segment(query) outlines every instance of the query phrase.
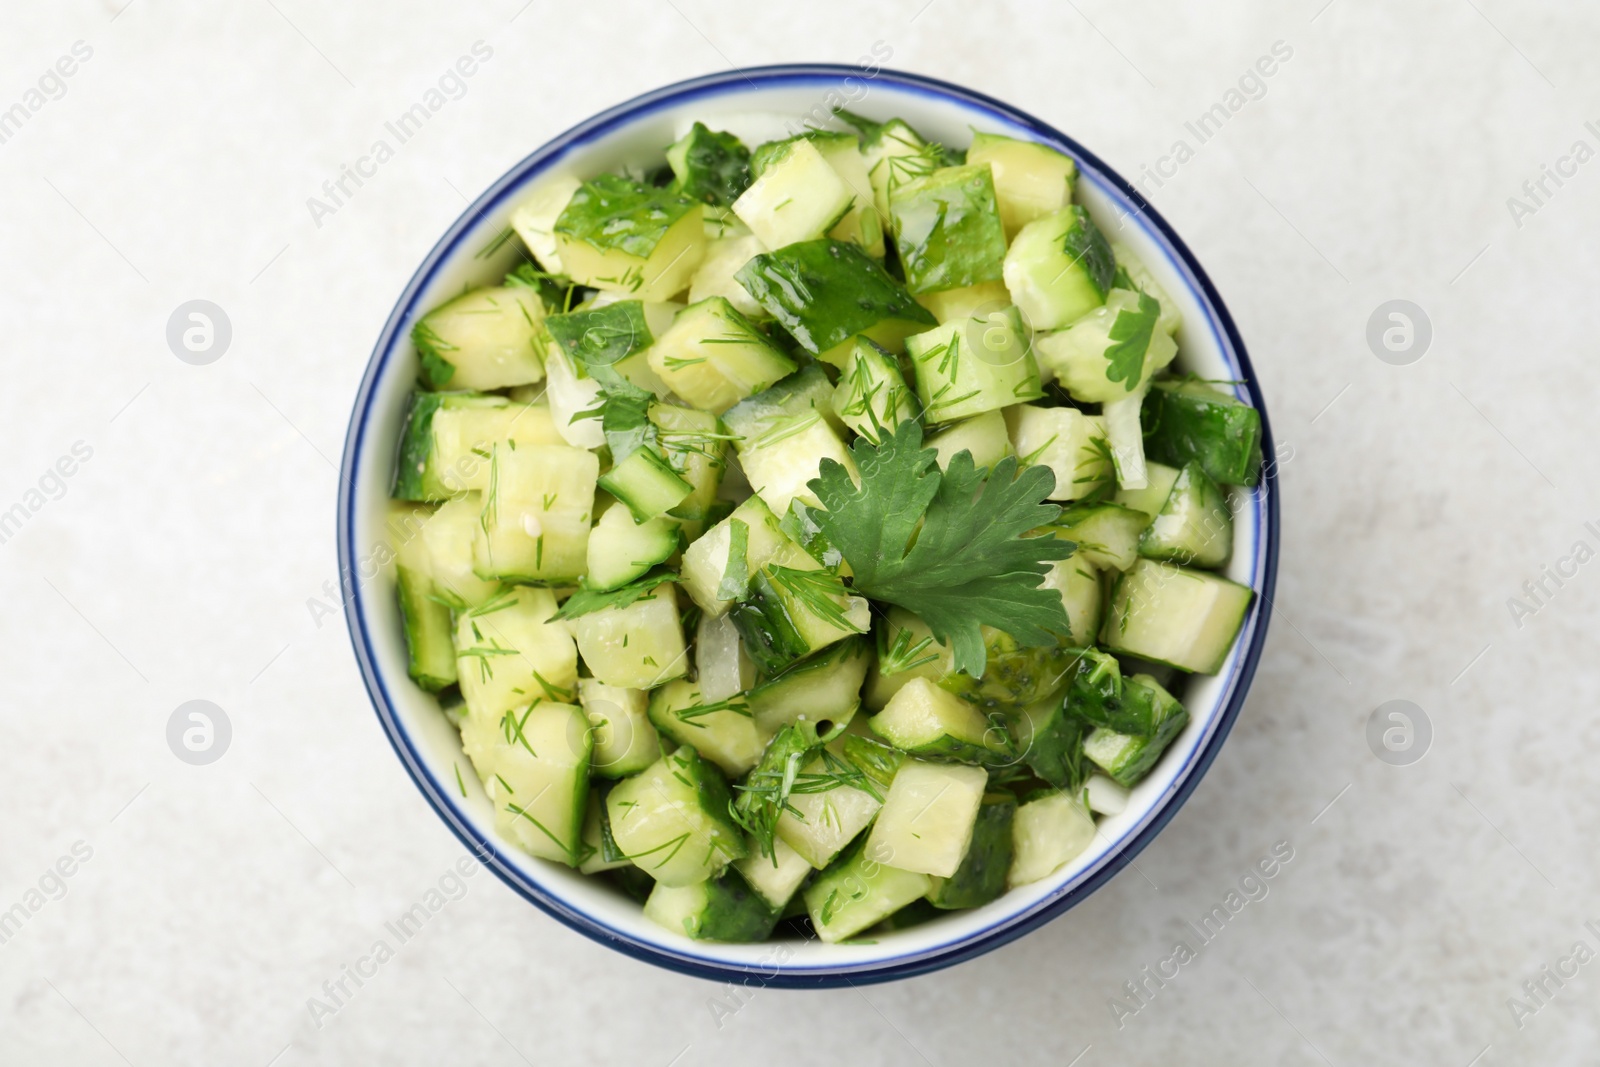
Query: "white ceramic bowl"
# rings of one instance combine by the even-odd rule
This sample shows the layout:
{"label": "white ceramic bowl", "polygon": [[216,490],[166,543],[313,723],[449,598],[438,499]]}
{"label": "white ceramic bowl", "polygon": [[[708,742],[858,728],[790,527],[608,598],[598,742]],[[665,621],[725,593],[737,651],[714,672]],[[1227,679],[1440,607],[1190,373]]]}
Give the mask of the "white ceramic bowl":
{"label": "white ceramic bowl", "polygon": [[[1152,840],[1192,791],[1218,751],[1243,701],[1263,644],[1276,567],[1277,519],[1273,450],[1264,404],[1239,336],[1217,293],[1186,247],[1132,187],[1074,141],[1016,109],[952,85],[908,74],[828,65],[799,65],[730,71],[659,89],[589,119],[528,156],[473,203],[425,259],[398,302],[379,339],[355,403],[343,457],[337,540],[349,625],[357,658],[380,721],[409,773],[450,829],[509,885],[548,913],[600,942],[656,964],[701,976],[772,985],[820,986],[888,980],[940,968],[1004,944],[1064,912],[1106,882]],[[468,286],[496,281],[512,264],[512,241],[495,246],[512,210],[544,177],[564,171],[586,178],[626,166],[658,166],[662,151],[695,120],[737,132],[751,144],[792,133],[806,117],[821,119],[838,103],[878,120],[899,116],[933,139],[964,147],[973,129],[1044,142],[1074,156],[1082,172],[1076,195],[1110,236],[1130,245],[1182,307],[1179,368],[1208,378],[1242,382],[1234,391],[1262,412],[1266,469],[1259,487],[1235,495],[1235,548],[1227,575],[1259,593],[1234,649],[1217,676],[1192,678],[1182,695],[1192,720],[1119,815],[1102,819],[1094,845],[1057,873],[976,910],[955,912],[863,945],[796,940],[748,945],[695,942],[647,921],[638,905],[597,880],[523,854],[494,835],[490,803],[468,774],[468,797],[460,796],[454,764],[462,758],[458,735],[429,696],[410,682],[393,583],[376,564],[403,413],[418,372],[409,333],[419,315]]]}

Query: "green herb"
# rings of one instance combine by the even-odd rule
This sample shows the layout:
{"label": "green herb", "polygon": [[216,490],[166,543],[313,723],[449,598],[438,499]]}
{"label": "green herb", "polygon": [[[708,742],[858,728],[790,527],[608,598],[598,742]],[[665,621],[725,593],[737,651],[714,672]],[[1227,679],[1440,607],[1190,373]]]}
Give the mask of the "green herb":
{"label": "green herb", "polygon": [[553,274],[540,269],[534,263],[523,263],[506,275],[503,284],[509,288],[528,288],[538,294],[547,311],[551,314],[559,314],[570,310],[578,287],[567,275]]}
{"label": "green herb", "polygon": [[773,583],[798,601],[804,608],[837,629],[858,634],[865,631],[849,620],[840,604],[849,594],[838,575],[824,569],[814,570],[803,570],[773,565],[763,569]]}
{"label": "green herb", "polygon": [[905,672],[938,660],[938,651],[931,651],[934,642],[931,636],[925,637],[913,643],[911,630],[903,629],[897,631],[893,642],[885,647],[884,631],[879,631],[878,650],[879,660],[878,667],[880,674],[887,676]]}
{"label": "green herb", "polygon": [[705,724],[698,722],[699,719],[712,714],[727,712],[747,718],[753,718],[753,714],[747,702],[736,698],[732,698],[722,701],[675,710],[672,714],[681,721],[703,729]]}
{"label": "green herb", "polygon": [[609,608],[624,608],[642,599],[649,599],[656,586],[678,580],[678,574],[665,571],[649,575],[621,588],[608,591],[600,591],[583,588],[574,593],[551,618],[556,619],[570,619]]}
{"label": "green herb", "polygon": [[1137,310],[1120,310],[1110,330],[1111,345],[1105,352],[1107,362],[1106,377],[1111,382],[1123,381],[1127,391],[1132,392],[1137,386],[1143,374],[1144,361],[1160,312],[1160,304],[1147,294],[1139,292]]}
{"label": "green herb", "polygon": [[733,517],[729,522],[729,552],[726,566],[716,594],[718,600],[742,600],[748,595],[749,571],[747,558],[749,528],[745,522]]}
{"label": "green herb", "polygon": [[420,360],[422,377],[427,385],[433,388],[441,388],[454,376],[456,368],[442,353],[458,351],[457,346],[445,341],[425,320],[417,323],[412,329],[412,341]]}
{"label": "green herb", "polygon": [[1075,546],[1058,538],[1022,536],[1052,522],[1061,509],[1045,500],[1055,486],[1050,469],[1038,465],[1019,470],[1014,456],[1005,458],[990,473],[977,470],[969,452],[958,453],[941,475],[935,450],[923,448],[921,425],[909,419],[877,444],[858,438],[851,450],[860,474],[859,489],[841,464],[826,458],[809,486],[827,510],[814,512],[815,521],[852,567],[854,590],[873,599],[899,605],[924,619],[936,639],[953,647],[955,668],[974,678],[982,676],[987,658],[980,626],[1000,628],[1025,646],[1049,646],[1070,627],[1059,594],[1040,585],[1051,562],[1071,556]]}

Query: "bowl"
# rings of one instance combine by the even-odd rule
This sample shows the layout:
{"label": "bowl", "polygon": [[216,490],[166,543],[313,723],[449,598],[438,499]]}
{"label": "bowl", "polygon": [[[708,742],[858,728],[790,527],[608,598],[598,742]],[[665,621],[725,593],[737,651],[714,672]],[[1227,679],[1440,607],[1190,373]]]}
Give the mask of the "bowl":
{"label": "bowl", "polygon": [[[356,397],[343,455],[336,529],[346,613],[357,661],[384,732],[417,786],[452,832],[511,888],[551,916],[605,945],[663,967],[707,978],[773,986],[818,987],[885,981],[929,972],[997,948],[1062,915],[1112,878],[1155,838],[1197,786],[1225,740],[1245,698],[1263,646],[1276,570],[1278,526],[1274,453],[1265,407],[1241,339],[1216,289],[1181,240],[1129,183],[1069,137],[1005,103],[936,79],[871,67],[806,64],[736,70],[680,82],[632,99],[568,130],[519,162],[471,205],[430,252],[403,291],[378,340]],[[459,738],[432,698],[410,682],[393,583],[383,570],[384,521],[401,421],[418,369],[409,329],[421,314],[464,287],[500,277],[513,262],[515,244],[504,240],[509,214],[541,179],[565,170],[585,178],[626,165],[647,166],[696,119],[742,134],[750,142],[791,135],[804,119],[823,120],[837,104],[879,120],[900,116],[931,138],[963,146],[974,129],[1039,141],[1074,156],[1081,172],[1077,196],[1109,234],[1128,243],[1182,307],[1179,368],[1238,384],[1233,391],[1260,411],[1266,467],[1255,490],[1234,491],[1235,549],[1227,575],[1258,592],[1233,650],[1217,676],[1191,678],[1183,696],[1192,720],[1118,816],[1101,818],[1096,842],[1054,876],[1010,891],[992,904],[850,945],[797,940],[750,944],[697,943],[649,922],[638,904],[598,881],[526,855],[494,835],[490,805],[471,774],[464,798],[454,769],[461,754]]]}

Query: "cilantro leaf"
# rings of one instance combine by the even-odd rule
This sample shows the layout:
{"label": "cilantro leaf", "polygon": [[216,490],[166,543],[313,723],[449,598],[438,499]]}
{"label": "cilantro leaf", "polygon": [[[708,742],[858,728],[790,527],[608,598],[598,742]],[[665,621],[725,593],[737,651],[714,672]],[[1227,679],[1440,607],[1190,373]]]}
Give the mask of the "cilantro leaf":
{"label": "cilantro leaf", "polygon": [[1160,312],[1160,304],[1147,294],[1139,291],[1137,310],[1120,310],[1109,334],[1112,343],[1104,353],[1107,360],[1106,377],[1111,382],[1123,381],[1128,392],[1132,392],[1137,386],[1143,373],[1144,362]]}
{"label": "cilantro leaf", "polygon": [[640,600],[652,598],[655,587],[664,583],[678,580],[678,575],[668,570],[649,575],[616,589],[605,591],[581,588],[570,597],[551,618],[556,619],[571,619],[608,608],[625,608]]}
{"label": "cilantro leaf", "polygon": [[859,438],[851,450],[861,476],[859,489],[843,466],[826,458],[809,486],[827,510],[810,509],[810,516],[850,564],[856,593],[901,606],[921,617],[937,639],[953,648],[955,668],[975,678],[983,674],[987,655],[980,627],[986,624],[1011,634],[1022,645],[1049,646],[1069,627],[1059,593],[1040,586],[1051,562],[1072,555],[1075,545],[1055,538],[1022,536],[1051,522],[1061,509],[1045,500],[1055,485],[1051,471],[1042,465],[1018,469],[1015,457],[1007,457],[990,472],[976,468],[969,452],[958,453],[941,474],[935,450],[923,448],[921,425],[910,419],[875,445]]}

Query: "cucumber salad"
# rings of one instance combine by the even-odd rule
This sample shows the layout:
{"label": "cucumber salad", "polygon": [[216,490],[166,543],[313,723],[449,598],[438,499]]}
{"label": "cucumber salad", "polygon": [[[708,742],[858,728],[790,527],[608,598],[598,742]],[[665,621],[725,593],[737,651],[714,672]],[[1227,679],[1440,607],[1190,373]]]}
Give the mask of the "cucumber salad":
{"label": "cucumber salad", "polygon": [[901,119],[878,122],[840,111],[839,128],[756,145],[696,122],[656,165],[628,173],[542,177],[493,246],[525,252],[512,273],[436,306],[413,325],[420,378],[401,432],[391,525],[410,674],[460,730],[459,792],[482,786],[501,837],[534,855],[610,882],[665,928],[692,938],[739,942],[800,935],[837,943],[978,906],[1060,869],[1094,840],[1097,815],[1115,814],[1187,724],[1183,679],[1222,669],[1254,595],[1218,573],[1232,551],[1232,506],[1260,477],[1260,415],[1221,387],[1175,372],[1180,309],[1145,267],[1074,201],[1075,161],[1044,145],[978,132],[963,150],[930,141]]}

